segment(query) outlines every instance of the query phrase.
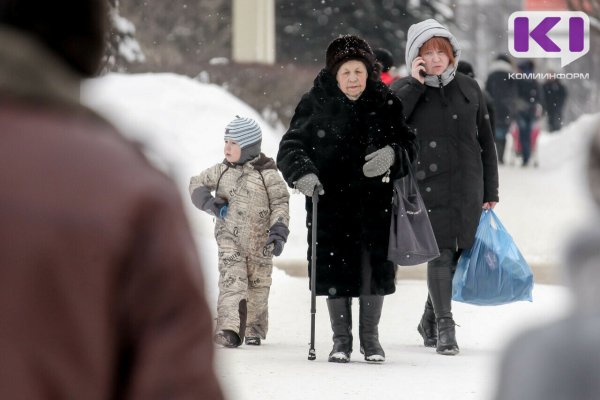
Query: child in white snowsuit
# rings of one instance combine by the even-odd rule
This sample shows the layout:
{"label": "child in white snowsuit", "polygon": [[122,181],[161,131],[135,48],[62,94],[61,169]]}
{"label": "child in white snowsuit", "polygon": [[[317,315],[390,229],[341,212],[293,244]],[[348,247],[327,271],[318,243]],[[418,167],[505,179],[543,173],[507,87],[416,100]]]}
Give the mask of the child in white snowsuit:
{"label": "child in white snowsuit", "polygon": [[238,347],[245,337],[246,344],[259,345],[266,336],[268,328],[268,297],[272,278],[272,257],[281,254],[289,232],[289,194],[285,183],[278,172],[274,160],[261,153],[262,130],[253,119],[238,117],[227,125],[225,132],[225,160],[192,177],[189,188],[193,204],[198,208],[216,217],[215,234],[218,246],[219,290],[215,342],[226,347]]}

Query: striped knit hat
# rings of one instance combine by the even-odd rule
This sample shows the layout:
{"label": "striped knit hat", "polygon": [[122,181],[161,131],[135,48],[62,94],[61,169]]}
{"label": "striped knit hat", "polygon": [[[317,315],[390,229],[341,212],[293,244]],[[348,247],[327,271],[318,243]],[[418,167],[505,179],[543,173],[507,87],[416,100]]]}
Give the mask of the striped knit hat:
{"label": "striped knit hat", "polygon": [[260,128],[256,121],[250,118],[246,118],[237,116],[225,127],[225,139],[229,139],[234,141],[239,144],[240,148],[243,149],[253,144],[262,142],[262,133]]}

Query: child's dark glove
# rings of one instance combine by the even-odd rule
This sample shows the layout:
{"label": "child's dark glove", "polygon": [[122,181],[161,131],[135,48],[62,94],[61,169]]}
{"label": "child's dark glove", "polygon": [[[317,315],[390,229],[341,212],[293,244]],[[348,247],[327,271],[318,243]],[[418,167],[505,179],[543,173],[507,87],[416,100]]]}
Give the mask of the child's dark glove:
{"label": "child's dark glove", "polygon": [[228,208],[228,204],[227,200],[219,197],[216,198],[212,196],[210,191],[207,187],[201,186],[194,190],[191,196],[193,204],[198,208],[206,212],[211,215],[218,217],[216,218],[224,219],[227,213]]}
{"label": "child's dark glove", "polygon": [[215,216],[220,219],[224,219],[227,213],[228,209],[228,204],[227,200],[218,197],[216,198],[212,198],[207,201],[204,206],[203,210],[210,214]]}
{"label": "child's dark glove", "polygon": [[269,230],[269,235],[265,247],[272,245],[273,247],[272,253],[274,256],[278,256],[282,253],[285,242],[286,243],[289,232],[289,230],[282,222],[276,222]]}

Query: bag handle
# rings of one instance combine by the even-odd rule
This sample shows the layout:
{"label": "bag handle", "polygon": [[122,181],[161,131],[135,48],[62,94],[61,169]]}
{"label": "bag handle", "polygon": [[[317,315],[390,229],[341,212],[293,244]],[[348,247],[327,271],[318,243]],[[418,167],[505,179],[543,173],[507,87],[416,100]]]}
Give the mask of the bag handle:
{"label": "bag handle", "polygon": [[[413,166],[409,158],[407,150],[404,147],[400,146],[402,150],[403,158],[406,162],[407,167],[408,171],[407,176],[401,177],[403,188],[403,193],[408,194],[408,190],[411,189],[410,194],[414,194],[418,192],[418,186],[416,182],[416,174]],[[410,184],[410,188],[406,187]]]}

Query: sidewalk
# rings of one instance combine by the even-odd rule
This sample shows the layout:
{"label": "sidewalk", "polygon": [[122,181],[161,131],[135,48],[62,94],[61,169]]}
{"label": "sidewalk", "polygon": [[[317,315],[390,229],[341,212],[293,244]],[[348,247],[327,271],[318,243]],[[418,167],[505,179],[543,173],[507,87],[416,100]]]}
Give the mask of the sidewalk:
{"label": "sidewalk", "polygon": [[[534,282],[538,284],[563,285],[561,270],[559,265],[549,262],[545,263],[541,262],[531,262],[529,263],[534,275]],[[288,275],[294,277],[308,277],[307,266],[307,261],[300,259],[284,259],[274,261],[275,267],[283,271]],[[408,267],[399,265],[396,277],[397,281],[408,280],[426,280],[426,264]]]}

